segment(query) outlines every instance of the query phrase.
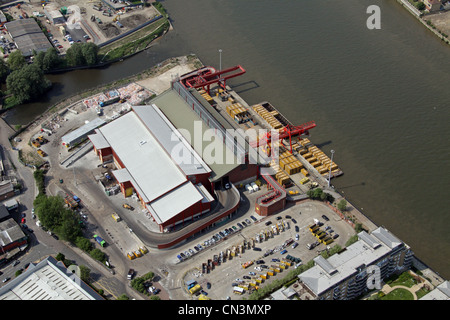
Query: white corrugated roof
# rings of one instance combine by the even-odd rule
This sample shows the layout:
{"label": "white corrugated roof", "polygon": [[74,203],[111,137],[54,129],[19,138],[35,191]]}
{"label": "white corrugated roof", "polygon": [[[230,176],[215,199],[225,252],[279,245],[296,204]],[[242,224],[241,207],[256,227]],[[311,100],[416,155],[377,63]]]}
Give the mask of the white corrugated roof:
{"label": "white corrugated roof", "polygon": [[137,106],[132,107],[134,111],[144,124],[151,132],[168,154],[170,154],[173,160],[186,175],[193,175],[211,172],[211,170],[181,134],[177,129],[158,108],[155,104],[151,105]]}
{"label": "white corrugated roof", "polygon": [[89,138],[96,149],[101,149],[105,148],[110,147],[109,143],[107,141],[104,137],[99,131],[97,128],[95,131],[96,134],[88,135],[88,139]]}
{"label": "white corrugated roof", "polygon": [[78,138],[88,134],[92,132],[93,130],[106,123],[105,121],[100,118],[96,118],[75,130],[70,132],[62,137],[61,139],[63,143],[68,144],[69,144],[73,141],[77,140]]}
{"label": "white corrugated roof", "polygon": [[158,224],[162,224],[192,205],[203,199],[203,196],[191,182],[187,180],[187,182],[156,200],[147,206],[151,208],[150,212],[156,220]]}
{"label": "white corrugated roof", "polygon": [[48,258],[37,264],[30,264],[29,268],[22,274],[8,283],[0,289],[0,300],[92,300],[101,299],[101,297],[76,277],[72,272],[61,266],[58,266],[56,261],[52,258]]}
{"label": "white corrugated roof", "polygon": [[99,129],[114,151],[117,156],[124,165],[135,182],[134,186],[142,190],[141,196],[145,202],[149,202],[159,197],[183,183],[187,180],[183,173],[173,162],[170,157],[160,145],[139,119],[134,112],[130,112],[117,119]]}

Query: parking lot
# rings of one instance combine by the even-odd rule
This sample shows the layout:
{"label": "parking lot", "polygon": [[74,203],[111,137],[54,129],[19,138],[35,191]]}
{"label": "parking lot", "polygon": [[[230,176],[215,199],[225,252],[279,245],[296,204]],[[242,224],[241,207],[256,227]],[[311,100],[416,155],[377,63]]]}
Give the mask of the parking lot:
{"label": "parking lot", "polygon": [[[339,235],[327,246],[331,247],[337,244],[344,247],[345,243],[354,233],[354,229],[324,204],[316,201],[307,201],[292,206],[273,216],[263,218],[252,212],[252,206],[245,216],[236,218],[211,232],[171,251],[174,252],[174,261],[179,265],[185,265],[184,272],[180,273],[180,281],[185,299],[199,299],[196,295],[190,295],[185,284],[192,280],[196,281],[211,299],[241,299],[249,292],[245,290],[244,296],[233,293],[233,287],[256,282],[260,278],[260,274],[266,274],[270,269],[283,264],[284,268],[256,285],[263,286],[273,280],[282,278],[288,272],[298,264],[306,263],[328,247],[323,244],[318,244],[314,249],[308,249],[307,244],[317,243],[317,239],[309,230],[309,226],[315,223],[314,218],[323,223],[321,230],[328,228],[327,232],[332,236]],[[252,194],[243,193],[245,200],[254,203],[254,199],[266,191],[262,190]],[[286,226],[278,232],[270,233],[274,226],[282,223]],[[292,257],[291,266],[284,265],[281,261]],[[223,258],[234,249],[236,253],[230,258]],[[185,258],[184,262],[179,262],[177,256],[183,254]],[[233,232],[225,234],[225,230],[232,228]],[[243,263],[250,263],[248,267],[244,268]],[[268,234],[265,240],[260,234]],[[214,265],[214,259],[222,261]],[[207,269],[209,259],[211,268]],[[330,221],[324,220],[323,215]],[[241,251],[237,250],[241,245]]]}

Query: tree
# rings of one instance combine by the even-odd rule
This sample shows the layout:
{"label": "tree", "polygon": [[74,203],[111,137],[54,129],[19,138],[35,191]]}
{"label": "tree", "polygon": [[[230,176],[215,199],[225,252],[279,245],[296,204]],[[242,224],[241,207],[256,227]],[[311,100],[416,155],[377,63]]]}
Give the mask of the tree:
{"label": "tree", "polygon": [[4,83],[3,82],[6,80],[8,73],[9,75],[10,70],[7,63],[5,62],[3,58],[0,58],[0,82]]}
{"label": "tree", "polygon": [[106,256],[101,250],[97,249],[93,249],[90,253],[91,257],[92,257],[97,260],[101,262],[105,262],[106,260]]}
{"label": "tree", "polygon": [[51,83],[45,78],[42,70],[36,65],[32,64],[33,65],[27,65],[19,69],[14,71],[7,77],[6,81],[7,89],[16,99],[20,103],[26,102],[38,97],[39,97],[50,87]]}
{"label": "tree", "polygon": [[66,61],[69,66],[79,66],[84,64],[85,62],[83,55],[82,49],[82,45],[79,43],[75,43],[67,50],[66,55]]}
{"label": "tree", "polygon": [[417,9],[421,11],[426,9],[426,8],[425,4],[421,1],[418,1],[415,5]]}
{"label": "tree", "polygon": [[96,65],[98,58],[98,53],[99,49],[97,45],[91,42],[89,43],[75,43],[67,50],[66,55],[66,61],[69,66]]}
{"label": "tree", "polygon": [[86,252],[90,252],[92,249],[92,242],[88,239],[80,236],[78,237],[77,237],[75,241],[75,245],[82,250]]}
{"label": "tree", "polygon": [[74,243],[81,234],[81,228],[75,215],[71,210],[65,207],[64,200],[59,196],[41,196],[34,201],[36,213],[43,226],[58,234],[63,239]]}
{"label": "tree", "polygon": [[15,50],[17,51],[13,51],[9,56],[8,61],[9,68],[13,71],[18,70],[24,67],[27,63],[25,59],[20,50]]}
{"label": "tree", "polygon": [[55,257],[57,261],[64,261],[65,259],[65,255],[61,253],[58,253],[56,257]]}
{"label": "tree", "polygon": [[347,204],[346,200],[344,199],[342,199],[338,204],[337,206],[340,211],[342,212],[346,210]]}
{"label": "tree", "polygon": [[61,64],[61,59],[58,55],[56,49],[52,47],[47,50],[44,55],[41,69],[44,71],[49,71],[58,68]]}
{"label": "tree", "polygon": [[64,207],[64,203],[62,198],[58,196],[50,196],[48,197],[44,196],[39,198],[39,201],[35,200],[34,204],[36,213],[43,226],[44,226],[51,230],[55,230],[61,223],[61,216],[62,218],[61,212],[68,209]]}
{"label": "tree", "polygon": [[99,49],[97,45],[91,42],[87,43],[82,44],[82,52],[85,63],[90,66],[94,65],[97,63],[98,53]]}
{"label": "tree", "polygon": [[65,209],[61,214],[61,224],[57,227],[56,231],[64,240],[69,241],[73,243],[81,234],[81,228],[79,224],[79,220],[70,209]]}
{"label": "tree", "polygon": [[316,189],[308,190],[307,193],[308,197],[310,197],[312,199],[321,199],[323,192],[324,191],[320,188],[314,188]]}
{"label": "tree", "polygon": [[90,276],[90,269],[83,265],[81,265],[79,266],[80,270],[80,276],[81,280],[87,283],[88,283]]}

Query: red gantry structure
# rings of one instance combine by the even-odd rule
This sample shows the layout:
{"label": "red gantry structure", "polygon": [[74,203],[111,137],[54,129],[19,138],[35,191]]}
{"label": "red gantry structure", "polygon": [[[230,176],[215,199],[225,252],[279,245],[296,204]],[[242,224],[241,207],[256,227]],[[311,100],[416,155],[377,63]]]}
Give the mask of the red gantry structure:
{"label": "red gantry structure", "polygon": [[[181,83],[187,88],[196,88],[196,89],[201,87],[210,94],[210,86],[217,83],[221,89],[226,89],[226,80],[242,75],[247,71],[240,65],[238,65],[233,67],[217,71],[214,67],[204,67],[187,74],[180,79]],[[227,74],[234,71],[238,71],[232,74]]]}
{"label": "red gantry structure", "polygon": [[[297,126],[287,125],[280,130],[279,129],[278,140],[282,140],[288,138],[289,138],[290,150],[292,154],[292,137],[304,134],[309,134],[309,130],[317,126],[313,120],[304,124]],[[257,141],[253,141],[250,145],[255,148],[266,145],[270,148],[271,142],[272,140],[272,136],[271,131],[268,131],[262,138]]]}

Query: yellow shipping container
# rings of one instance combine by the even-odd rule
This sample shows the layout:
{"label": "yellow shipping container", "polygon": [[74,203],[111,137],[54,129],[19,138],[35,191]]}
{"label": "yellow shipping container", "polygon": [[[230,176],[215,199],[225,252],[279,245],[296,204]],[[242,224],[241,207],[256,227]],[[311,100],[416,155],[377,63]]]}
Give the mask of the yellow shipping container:
{"label": "yellow shipping container", "polygon": [[318,161],[317,160],[317,158],[313,156],[310,157],[306,160],[310,163]]}
{"label": "yellow shipping container", "polygon": [[290,182],[290,178],[286,176],[287,177],[282,177],[278,179],[278,183],[281,185],[284,185],[289,183]]}
{"label": "yellow shipping container", "polygon": [[309,176],[309,172],[305,169],[303,169],[305,168],[301,169],[301,173],[306,177]]}
{"label": "yellow shipping container", "polygon": [[285,169],[284,169],[288,175],[292,175],[293,173],[293,167],[289,164],[288,163],[285,167]]}
{"label": "yellow shipping container", "polygon": [[305,138],[301,140],[300,141],[301,145],[305,146],[306,145],[310,143],[310,140],[306,138]]}
{"label": "yellow shipping container", "polygon": [[321,165],[321,162],[320,161],[316,161],[310,164],[312,165],[312,166],[316,168],[317,167]]}
{"label": "yellow shipping container", "polygon": [[295,161],[296,160],[297,160],[295,156],[291,155],[286,158],[287,163],[291,163]]}
{"label": "yellow shipping container", "polygon": [[306,160],[307,159],[313,156],[312,154],[308,152],[308,153],[303,154],[303,156]]}
{"label": "yellow shipping container", "polygon": [[326,172],[328,171],[327,168],[323,167],[322,168],[318,170],[320,174],[328,173]]}
{"label": "yellow shipping container", "polygon": [[303,164],[297,159],[292,163],[295,167],[299,168],[299,170],[303,168]]}
{"label": "yellow shipping container", "polygon": [[297,151],[301,154],[299,155],[303,155],[307,153],[308,153],[307,149],[303,148]]}

